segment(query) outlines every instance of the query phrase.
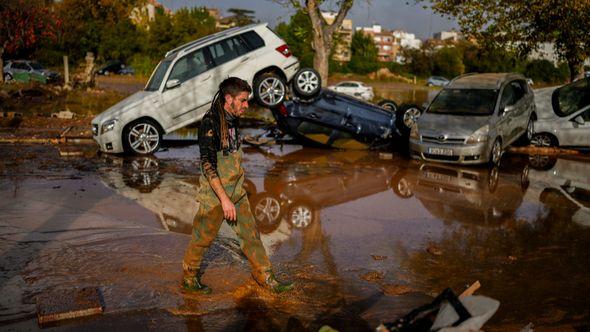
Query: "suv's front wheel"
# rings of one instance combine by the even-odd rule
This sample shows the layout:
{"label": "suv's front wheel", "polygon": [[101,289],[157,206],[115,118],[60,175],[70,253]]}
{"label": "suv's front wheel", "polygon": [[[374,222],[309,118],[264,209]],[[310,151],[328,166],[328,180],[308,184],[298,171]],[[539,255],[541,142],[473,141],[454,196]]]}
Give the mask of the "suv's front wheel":
{"label": "suv's front wheel", "polygon": [[155,122],[148,119],[141,119],[132,122],[124,128],[122,137],[123,141],[123,146],[126,153],[140,155],[148,155],[157,151],[161,143],[162,137],[158,126]]}
{"label": "suv's front wheel", "polygon": [[262,107],[272,108],[281,104],[285,99],[287,92],[287,85],[281,76],[273,72],[267,72],[256,77],[253,83],[253,92],[256,100]]}

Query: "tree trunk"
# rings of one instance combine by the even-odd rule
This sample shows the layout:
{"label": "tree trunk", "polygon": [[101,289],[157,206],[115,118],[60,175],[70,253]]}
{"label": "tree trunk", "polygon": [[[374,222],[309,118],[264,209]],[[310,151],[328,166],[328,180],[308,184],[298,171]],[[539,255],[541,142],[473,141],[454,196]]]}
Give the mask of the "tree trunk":
{"label": "tree trunk", "polygon": [[4,75],[3,66],[4,68],[3,58],[4,48],[2,47],[0,47],[0,80],[0,84],[4,84]]}
{"label": "tree trunk", "polygon": [[329,73],[329,66],[330,44],[326,43],[325,36],[324,32],[321,26],[313,27],[314,33],[313,44],[313,48],[315,52],[313,61],[313,65],[320,75],[322,83],[322,87],[328,86],[327,85]]}

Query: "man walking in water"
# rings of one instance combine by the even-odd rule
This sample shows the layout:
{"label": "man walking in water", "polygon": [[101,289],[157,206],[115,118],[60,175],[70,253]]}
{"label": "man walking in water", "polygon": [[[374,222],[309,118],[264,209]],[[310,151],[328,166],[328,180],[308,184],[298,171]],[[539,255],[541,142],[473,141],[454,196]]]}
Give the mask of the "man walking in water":
{"label": "man walking in water", "polygon": [[258,284],[276,293],[284,292],[293,289],[293,283],[281,283],[274,276],[270,262],[261,241],[243,184],[244,180],[244,172],[241,164],[242,158],[240,138],[238,132],[238,119],[248,108],[248,99],[251,89],[247,82],[235,77],[230,77],[222,82],[216,95],[213,100],[211,110],[206,113],[202,120],[198,134],[198,141],[201,159],[201,168],[200,185],[197,197],[200,204],[193,223],[192,236],[183,261],[183,279],[181,284],[182,290],[207,294],[211,293],[211,288],[201,283],[199,269],[203,255],[217,234],[221,225],[224,220],[230,225],[239,237],[241,249],[248,259],[252,269],[252,275]]}

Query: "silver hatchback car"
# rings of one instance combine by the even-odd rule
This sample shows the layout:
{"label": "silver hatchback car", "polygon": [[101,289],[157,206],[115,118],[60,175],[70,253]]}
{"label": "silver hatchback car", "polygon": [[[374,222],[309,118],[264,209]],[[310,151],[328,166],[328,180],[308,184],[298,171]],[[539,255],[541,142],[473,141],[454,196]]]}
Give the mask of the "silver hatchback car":
{"label": "silver hatchback car", "polygon": [[499,163],[505,148],[517,140],[530,141],[534,132],[535,109],[534,96],[526,81],[525,77],[519,74],[507,73],[487,73],[485,74],[467,74],[455,78],[438,94],[412,128],[410,136],[410,151],[413,157],[433,161],[464,164]]}

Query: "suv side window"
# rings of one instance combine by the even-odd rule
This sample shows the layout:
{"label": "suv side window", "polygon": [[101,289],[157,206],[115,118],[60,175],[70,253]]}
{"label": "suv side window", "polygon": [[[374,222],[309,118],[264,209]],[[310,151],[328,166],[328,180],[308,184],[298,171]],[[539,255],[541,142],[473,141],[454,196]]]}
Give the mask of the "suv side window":
{"label": "suv side window", "polygon": [[218,66],[234,59],[241,55],[246,53],[249,51],[247,46],[244,41],[240,38],[236,37],[232,37],[208,46],[210,52],[213,60],[216,66]]}
{"label": "suv side window", "polygon": [[249,31],[240,35],[246,42],[251,50],[254,50],[262,47],[265,46],[264,40],[254,31]]}
{"label": "suv side window", "polygon": [[211,68],[210,61],[207,61],[207,56],[203,49],[191,53],[184,56],[176,62],[169,76],[168,80],[174,79],[178,79],[181,83],[186,81],[206,71]]}
{"label": "suv side window", "polygon": [[590,104],[590,78],[585,78],[580,80],[579,80],[555,90],[552,96],[552,102],[555,112],[560,116],[566,116]]}

